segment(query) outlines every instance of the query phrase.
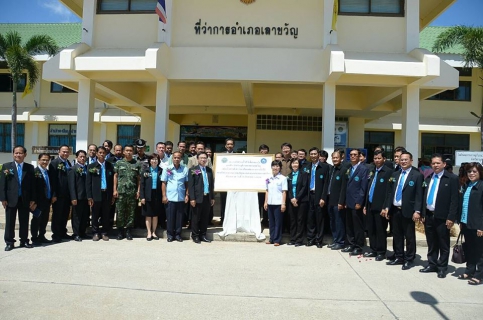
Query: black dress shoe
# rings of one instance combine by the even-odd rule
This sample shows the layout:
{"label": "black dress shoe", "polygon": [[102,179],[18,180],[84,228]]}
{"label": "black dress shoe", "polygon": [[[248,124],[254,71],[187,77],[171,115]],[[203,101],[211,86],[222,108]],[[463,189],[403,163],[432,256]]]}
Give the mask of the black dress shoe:
{"label": "black dress shoe", "polygon": [[176,241],[181,242],[183,242],[183,240],[179,235],[177,238],[176,236]]}
{"label": "black dress shoe", "polygon": [[392,261],[396,259],[396,258],[395,254],[393,254],[386,257],[386,259],[390,261]]}
{"label": "black dress shoe", "polygon": [[357,256],[362,255],[363,252],[362,249],[354,249],[353,251],[348,254],[351,256]]}
{"label": "black dress shoe", "polygon": [[200,239],[202,242],[211,243],[211,240],[207,239],[205,236],[201,236]]}
{"label": "black dress shoe", "polygon": [[173,240],[173,238],[167,238],[167,242],[172,242]]}
{"label": "black dress shoe", "polygon": [[29,248],[33,248],[33,247],[27,240],[26,242],[22,242],[20,243],[20,247]]}
{"label": "black dress shoe", "polygon": [[329,248],[331,248],[337,244],[334,243],[332,243],[326,246]]}
{"label": "black dress shoe", "polygon": [[308,241],[306,245],[308,247],[315,245],[314,244],[314,242],[312,241]]}
{"label": "black dress shoe", "polygon": [[38,240],[38,242],[46,244],[51,243],[52,243],[52,241],[47,239],[44,237],[39,237]]}
{"label": "black dress shoe", "polygon": [[446,272],[442,270],[441,270],[437,272],[437,277],[442,279],[446,277]]}
{"label": "black dress shoe", "polygon": [[200,244],[201,242],[199,238],[197,237],[193,237],[192,239],[194,243]]}
{"label": "black dress shoe", "polygon": [[419,270],[419,272],[424,273],[438,272],[437,271],[437,269],[428,265],[429,266],[427,266],[424,268]]}
{"label": "black dress shoe", "polygon": [[74,239],[73,238],[73,237],[67,234],[65,234],[61,236],[61,239],[70,240]]}
{"label": "black dress shoe", "polygon": [[373,252],[367,252],[365,253],[364,253],[363,257],[370,258],[377,257],[377,253]]}
{"label": "black dress shoe", "polygon": [[341,250],[341,252],[343,252],[348,253],[353,251],[354,249],[354,247],[350,246],[348,246]]}
{"label": "black dress shoe", "polygon": [[412,266],[412,262],[408,261],[404,262],[404,263],[402,267],[402,270],[409,270]]}
{"label": "black dress shoe", "polygon": [[344,249],[344,246],[340,244],[336,244],[330,248],[332,249],[330,250],[339,250]]}
{"label": "black dress shoe", "polygon": [[375,261],[383,261],[385,258],[385,256],[383,255],[377,255],[375,259]]}
{"label": "black dress shoe", "polygon": [[14,249],[14,245],[12,244],[7,244],[5,248],[5,251],[10,251]]}
{"label": "black dress shoe", "polygon": [[74,240],[78,242],[82,242],[82,238],[79,236],[75,236]]}
{"label": "black dress shoe", "polygon": [[295,245],[295,242],[289,241],[291,242],[287,243],[287,245],[292,246],[290,245]]}
{"label": "black dress shoe", "polygon": [[54,243],[61,243],[62,241],[62,239],[58,237],[53,237],[52,240]]}
{"label": "black dress shoe", "polygon": [[323,247],[322,243],[316,243],[317,248],[322,248]]}
{"label": "black dress shoe", "polygon": [[301,243],[295,243],[294,247],[299,247],[304,245]]}
{"label": "black dress shoe", "polygon": [[395,259],[386,263],[388,265],[403,265],[404,263],[405,262],[401,259]]}

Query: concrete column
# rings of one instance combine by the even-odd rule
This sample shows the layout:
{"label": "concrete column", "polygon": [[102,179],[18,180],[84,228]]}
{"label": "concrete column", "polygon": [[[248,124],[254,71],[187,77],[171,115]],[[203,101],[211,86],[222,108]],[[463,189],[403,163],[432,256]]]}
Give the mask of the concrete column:
{"label": "concrete column", "polygon": [[419,11],[419,2],[422,0],[406,0],[405,3],[406,9],[405,7],[406,29],[406,51],[409,52],[416,48],[419,48],[419,43],[420,23],[419,16],[420,18]]}
{"label": "concrete column", "polygon": [[164,142],[167,140],[169,127],[168,123],[169,121],[169,102],[170,98],[169,95],[169,91],[170,85],[168,79],[162,80],[157,80],[156,103],[156,113],[154,118],[153,116],[153,121],[155,118],[155,126],[154,130],[155,136],[155,141],[158,142],[162,141]]}
{"label": "concrete column", "polygon": [[95,30],[94,21],[96,13],[97,4],[97,0],[93,0],[91,1],[87,1],[83,2],[82,24],[82,28],[81,33],[82,34],[81,41],[86,44],[92,47],[93,45],[93,37]]}
{"label": "concrete column", "polygon": [[107,138],[107,124],[103,122],[101,122],[100,132],[99,141],[100,142],[102,142],[106,140]]}
{"label": "concrete column", "polygon": [[[156,143],[158,142],[155,137],[155,124],[156,118],[154,113],[148,110],[145,110],[147,111],[141,113],[141,129],[140,134],[142,139],[146,140],[146,145],[151,147],[148,153],[152,153],[154,152]],[[164,140],[160,140],[158,141],[163,141]]]}
{"label": "concrete column", "polygon": [[322,116],[322,148],[329,153],[329,157],[328,161],[331,162],[331,158],[330,156],[334,149],[335,123],[335,116],[336,94],[336,86],[334,82],[326,82],[323,87]]}
{"label": "concrete column", "polygon": [[[31,130],[30,139],[25,139],[25,142],[26,141],[30,140],[31,144],[30,148],[31,147],[35,146],[39,146],[38,140],[39,134],[39,123],[37,122],[30,122],[31,128]],[[37,165],[38,155],[32,153],[32,148],[29,149],[26,145],[27,150],[27,154],[30,154],[31,160],[31,164],[35,165],[36,166]],[[26,124],[25,132],[25,136],[27,136],[27,126]]]}
{"label": "concrete column", "polygon": [[403,145],[407,150],[413,154],[413,160],[417,161],[419,153],[419,100],[419,86],[410,85],[403,88],[402,97],[402,139]]}
{"label": "concrete column", "polygon": [[248,114],[247,129],[247,152],[250,153],[258,153],[258,147],[260,147],[256,145],[256,123],[257,115],[255,114]]}
{"label": "concrete column", "polygon": [[348,123],[348,130],[349,136],[348,147],[353,148],[363,148],[364,146],[364,135],[365,123],[365,119],[361,118],[350,117]]}
{"label": "concrete column", "polygon": [[79,149],[87,150],[88,144],[92,143],[93,137],[94,108],[95,104],[95,82],[91,80],[79,80],[78,102],[77,113],[77,122],[76,145],[76,150],[81,150]]}

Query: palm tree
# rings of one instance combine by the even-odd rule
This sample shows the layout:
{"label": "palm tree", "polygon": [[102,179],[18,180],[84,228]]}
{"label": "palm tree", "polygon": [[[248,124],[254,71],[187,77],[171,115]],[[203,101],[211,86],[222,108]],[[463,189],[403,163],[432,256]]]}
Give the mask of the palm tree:
{"label": "palm tree", "polygon": [[[441,52],[456,45],[463,47],[463,57],[466,68],[479,68],[481,73],[483,69],[483,27],[454,26],[448,29],[440,34],[433,46],[433,51],[437,52]],[[482,108],[480,116],[473,112],[470,113],[477,118],[480,126],[481,140],[481,149],[483,152],[483,100],[482,103]],[[478,77],[483,81],[483,76]]]}
{"label": "palm tree", "polygon": [[17,143],[17,90],[18,84],[22,76],[22,73],[25,69],[28,73],[28,80],[26,86],[27,90],[32,90],[35,85],[39,80],[40,76],[40,71],[36,62],[33,57],[35,54],[47,54],[51,57],[58,52],[58,48],[54,40],[48,35],[34,35],[23,44],[21,37],[17,31],[10,31],[0,35],[0,58],[5,61],[10,72],[13,84],[12,124],[11,129],[11,147],[13,148]]}

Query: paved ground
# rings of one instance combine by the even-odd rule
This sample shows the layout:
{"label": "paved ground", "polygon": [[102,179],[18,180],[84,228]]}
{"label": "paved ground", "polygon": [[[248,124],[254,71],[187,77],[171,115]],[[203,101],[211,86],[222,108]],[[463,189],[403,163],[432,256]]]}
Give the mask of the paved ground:
{"label": "paved ground", "polygon": [[[132,241],[85,241],[78,243],[73,241],[31,249],[16,248],[10,252],[0,251],[0,319],[87,319],[92,318],[117,319],[172,319],[176,318],[191,319],[386,319],[478,319],[483,312],[483,286],[473,287],[449,274],[445,280],[438,279],[435,274],[420,274],[417,267],[403,272],[398,266],[390,267],[383,262],[356,258],[324,248],[304,247],[297,248],[286,246],[276,247],[258,243],[224,242],[220,241],[198,245],[188,241],[181,243],[168,243],[164,240],[148,242],[140,237]],[[451,266],[450,272],[462,273],[461,266]],[[418,253],[425,258],[427,248],[418,248]]]}

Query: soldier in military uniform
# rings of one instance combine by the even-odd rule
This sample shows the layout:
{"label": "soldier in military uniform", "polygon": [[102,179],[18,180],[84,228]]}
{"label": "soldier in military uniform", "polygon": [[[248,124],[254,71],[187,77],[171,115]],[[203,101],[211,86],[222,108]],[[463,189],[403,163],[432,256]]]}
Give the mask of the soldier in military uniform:
{"label": "soldier in military uniform", "polygon": [[[146,146],[146,142],[143,138],[134,140],[134,145],[136,149],[137,153],[134,157],[134,159],[141,163],[142,171],[149,169],[150,165],[150,158],[145,152]],[[134,226],[137,228],[144,228],[145,224],[145,219],[142,215],[142,210],[141,203],[139,203],[135,210]]]}
{"label": "soldier in military uniform", "polygon": [[114,197],[117,198],[117,216],[118,240],[122,240],[124,237],[124,232],[127,240],[132,240],[131,229],[134,225],[135,212],[140,193],[140,175],[142,168],[141,163],[133,158],[134,147],[131,145],[126,145],[124,148],[124,159],[117,161],[114,167]]}

